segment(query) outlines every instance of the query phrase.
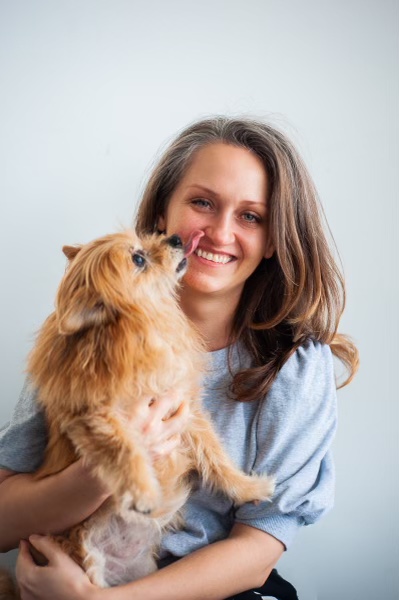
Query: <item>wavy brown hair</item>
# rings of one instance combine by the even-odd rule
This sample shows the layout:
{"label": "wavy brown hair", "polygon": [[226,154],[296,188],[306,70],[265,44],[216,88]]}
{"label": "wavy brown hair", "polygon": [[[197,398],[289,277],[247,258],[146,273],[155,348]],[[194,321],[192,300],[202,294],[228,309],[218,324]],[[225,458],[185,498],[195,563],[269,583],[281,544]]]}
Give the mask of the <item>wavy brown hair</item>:
{"label": "wavy brown hair", "polygon": [[268,198],[269,230],[275,249],[274,255],[269,259],[264,259],[246,282],[236,313],[231,334],[231,342],[241,340],[250,352],[254,366],[235,375],[232,388],[236,397],[243,401],[258,399],[266,394],[282,366],[298,347],[311,339],[330,345],[333,353],[343,362],[347,371],[347,378],[339,387],[347,384],[353,379],[358,367],[358,350],[349,337],[337,332],[339,323],[345,304],[345,282],[331,251],[335,246],[328,228],[314,184],[300,156],[285,134],[266,122],[245,118],[214,117],[201,120],[183,130],[162,156],[147,184],[137,216],[137,229],[139,233],[156,232],[159,216],[164,215],[171,195],[191,164],[198,150],[207,145],[221,142],[250,150],[261,160],[268,175],[270,192]]}

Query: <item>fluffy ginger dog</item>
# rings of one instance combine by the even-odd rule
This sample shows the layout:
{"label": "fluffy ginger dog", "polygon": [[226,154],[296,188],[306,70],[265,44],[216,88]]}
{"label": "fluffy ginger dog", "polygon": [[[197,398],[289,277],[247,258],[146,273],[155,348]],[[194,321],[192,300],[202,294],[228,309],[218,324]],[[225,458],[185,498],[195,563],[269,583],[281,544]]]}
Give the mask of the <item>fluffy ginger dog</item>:
{"label": "fluffy ginger dog", "polygon": [[[195,248],[202,233],[196,231],[184,246],[179,236],[152,235],[139,239],[133,231],[128,231],[103,237],[83,246],[63,247],[69,264],[58,291],[55,310],[44,323],[28,362],[28,371],[33,386],[39,390],[38,400],[45,412],[49,435],[45,459],[36,475],[39,479],[58,472],[81,457],[113,493],[100,509],[82,523],[54,538],[69,555],[84,568],[93,583],[103,587],[118,585],[148,574],[156,569],[155,556],[162,529],[173,522],[190,492],[190,473],[197,472],[205,484],[224,493],[236,504],[270,499],[274,485],[270,478],[246,475],[236,468],[223,450],[210,422],[201,410],[200,381],[204,369],[203,348],[198,335],[178,306],[176,294],[177,286],[187,267],[187,257]],[[180,446],[169,455],[152,462],[142,438],[141,428],[144,411],[150,399],[172,394],[176,401],[175,411],[183,399],[189,406],[189,415]]]}

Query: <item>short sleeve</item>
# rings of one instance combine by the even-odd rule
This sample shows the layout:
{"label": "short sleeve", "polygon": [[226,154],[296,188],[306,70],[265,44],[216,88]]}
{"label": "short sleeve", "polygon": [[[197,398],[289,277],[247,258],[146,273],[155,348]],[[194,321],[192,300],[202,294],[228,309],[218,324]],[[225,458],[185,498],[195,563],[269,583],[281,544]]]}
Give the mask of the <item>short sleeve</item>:
{"label": "short sleeve", "polygon": [[306,345],[300,347],[282,368],[264,402],[260,405],[257,424],[257,447],[253,470],[257,473],[266,473],[275,476],[276,488],[271,503],[247,504],[236,510],[235,520],[268,532],[281,541],[288,547],[300,526],[315,523],[333,506],[335,480],[331,449],[331,445],[336,429],[336,390],[332,354],[329,346],[310,340]]}
{"label": "short sleeve", "polygon": [[11,420],[0,429],[0,468],[4,468],[18,472],[31,472],[35,470],[42,464],[47,441],[47,430],[44,415],[36,401],[36,392],[27,380],[24,385],[18,401],[11,416]]}

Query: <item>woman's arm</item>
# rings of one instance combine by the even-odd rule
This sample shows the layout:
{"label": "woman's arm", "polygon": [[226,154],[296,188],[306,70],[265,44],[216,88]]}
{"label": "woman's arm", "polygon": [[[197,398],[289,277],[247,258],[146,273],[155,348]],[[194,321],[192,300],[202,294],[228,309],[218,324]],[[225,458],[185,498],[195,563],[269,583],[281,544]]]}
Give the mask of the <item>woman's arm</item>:
{"label": "woman's arm", "polygon": [[59,600],[145,600],[222,600],[238,592],[261,586],[284,551],[284,545],[276,539],[263,531],[241,524],[235,524],[229,538],[210,545],[138,581],[116,588],[100,589],[92,585],[81,569],[46,538],[32,539],[37,549],[51,559],[49,565],[44,568],[35,566],[29,554],[27,546],[23,546],[17,565],[18,580],[26,600],[51,600],[55,597]]}
{"label": "woman's arm", "polygon": [[[84,466],[81,459],[55,475],[38,480],[31,474],[23,474],[0,468],[0,553],[18,547],[20,539],[25,539],[34,534],[53,534],[61,532],[81,522],[97,510],[109,495],[109,491],[103,483],[93,475],[88,467]],[[150,402],[144,415],[143,439],[154,460],[171,452],[180,444],[180,432],[184,429],[188,416],[187,406],[184,402],[172,416],[168,416],[171,407],[175,406],[176,400],[171,394]],[[132,435],[136,435],[136,424],[132,422]]]}
{"label": "woman's arm", "polygon": [[119,588],[102,590],[92,596],[96,600],[130,600],[146,598],[146,600],[222,600],[236,593],[262,586],[284,551],[284,545],[275,538],[262,531],[243,524],[236,524],[228,538],[205,547],[170,565],[142,579]]}
{"label": "woman's arm", "polygon": [[7,551],[18,546],[20,539],[26,538],[33,533],[44,534],[52,534],[60,532],[80,522],[94,512],[105,500],[109,494],[105,487],[79,460],[64,470],[54,475],[38,480],[30,474],[17,474],[12,471],[0,470],[0,551]]}

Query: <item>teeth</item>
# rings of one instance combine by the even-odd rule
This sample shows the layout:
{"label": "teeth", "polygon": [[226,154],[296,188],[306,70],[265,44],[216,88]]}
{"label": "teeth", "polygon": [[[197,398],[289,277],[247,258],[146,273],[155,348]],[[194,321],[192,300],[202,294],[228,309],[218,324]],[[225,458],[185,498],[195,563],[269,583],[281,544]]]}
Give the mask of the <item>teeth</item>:
{"label": "teeth", "polygon": [[197,256],[202,257],[213,262],[225,264],[231,261],[232,257],[226,255],[212,254],[214,253],[204,251],[200,249],[197,249],[195,253]]}

